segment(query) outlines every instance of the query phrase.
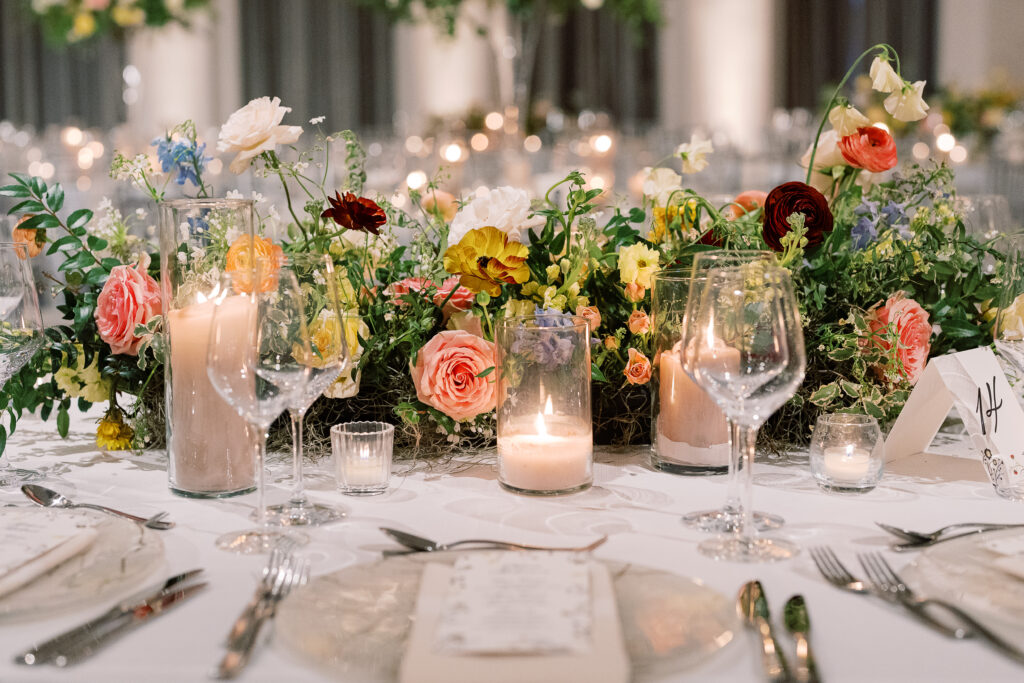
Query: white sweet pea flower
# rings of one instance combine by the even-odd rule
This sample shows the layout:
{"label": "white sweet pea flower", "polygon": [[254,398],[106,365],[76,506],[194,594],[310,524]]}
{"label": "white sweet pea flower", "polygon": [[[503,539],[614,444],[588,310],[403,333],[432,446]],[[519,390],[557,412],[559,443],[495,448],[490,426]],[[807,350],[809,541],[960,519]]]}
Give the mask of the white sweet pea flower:
{"label": "white sweet pea flower", "polygon": [[929,107],[923,98],[923,91],[926,81],[918,81],[912,84],[906,83],[899,89],[895,91],[884,100],[884,107],[894,118],[906,122],[916,121],[925,117]]}
{"label": "white sweet pea flower", "polygon": [[876,56],[872,63],[869,71],[869,75],[872,81],[872,88],[877,91],[887,93],[893,92],[902,88],[904,84],[902,79],[891,66],[887,59],[884,59],[880,56]]}
{"label": "white sweet pea flower", "polygon": [[529,242],[529,229],[545,224],[542,216],[530,216],[531,208],[529,195],[523,190],[507,186],[503,186],[489,190],[461,208],[451,223],[448,238],[448,245],[457,245],[470,230],[488,226],[492,226],[507,234],[509,239],[525,244]]}
{"label": "white sweet pea flower", "polygon": [[234,174],[241,174],[249,167],[251,160],[265,151],[273,151],[277,145],[294,143],[303,132],[302,127],[281,125],[282,117],[292,109],[280,105],[280,98],[261,97],[253,100],[230,116],[221,129],[218,141],[218,152],[237,152],[229,168]]}
{"label": "white sweet pea flower", "polygon": [[[817,151],[814,155],[814,171],[822,171],[838,165],[849,165],[843,156],[838,146],[839,135],[837,130],[829,130],[822,133],[818,141]],[[809,166],[813,146],[812,142],[801,159],[800,164],[805,169]]]}
{"label": "white sweet pea flower", "polygon": [[645,179],[643,183],[643,194],[651,199],[659,206],[667,206],[672,193],[681,190],[682,177],[671,169],[660,167],[656,168],[644,167]]}
{"label": "white sweet pea flower", "polygon": [[699,172],[706,168],[709,163],[705,156],[713,152],[713,146],[710,140],[698,136],[695,132],[691,137],[690,142],[679,145],[676,152],[682,159],[682,169],[683,173],[690,174]]}
{"label": "white sweet pea flower", "polygon": [[317,125],[324,122],[325,120],[325,116],[319,116],[310,119],[309,122],[312,125]]}
{"label": "white sweet pea flower", "polygon": [[859,128],[870,126],[870,120],[853,106],[848,105],[838,105],[830,111],[828,117],[829,121],[840,137],[844,137],[856,133]]}

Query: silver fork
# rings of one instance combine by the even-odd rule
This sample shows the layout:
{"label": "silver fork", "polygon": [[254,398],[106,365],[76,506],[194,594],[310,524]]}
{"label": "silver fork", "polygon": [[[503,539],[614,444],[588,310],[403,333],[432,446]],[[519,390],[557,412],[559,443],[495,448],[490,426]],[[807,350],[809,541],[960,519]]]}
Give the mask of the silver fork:
{"label": "silver fork", "polygon": [[914,592],[891,567],[880,553],[865,553],[858,555],[858,559],[867,573],[869,578],[879,589],[892,595],[904,605],[923,607],[929,604],[938,605],[953,614],[1002,653],[1019,662],[1024,663],[1024,652],[992,631],[958,606],[945,600],[920,595]]}
{"label": "silver fork", "polygon": [[260,582],[250,600],[234,623],[227,637],[227,644],[229,648],[236,644],[239,640],[252,626],[256,611],[262,599],[269,594],[282,571],[292,559],[291,554],[297,544],[291,537],[283,537],[275,545],[271,552],[267,565],[263,568]]}
{"label": "silver fork", "polygon": [[953,629],[930,614],[925,608],[901,601],[896,595],[872,587],[852,575],[828,546],[810,548],[811,557],[823,577],[834,586],[853,593],[874,595],[894,604],[902,606],[911,614],[922,622],[946,636],[959,639],[969,637],[972,633],[961,627]]}

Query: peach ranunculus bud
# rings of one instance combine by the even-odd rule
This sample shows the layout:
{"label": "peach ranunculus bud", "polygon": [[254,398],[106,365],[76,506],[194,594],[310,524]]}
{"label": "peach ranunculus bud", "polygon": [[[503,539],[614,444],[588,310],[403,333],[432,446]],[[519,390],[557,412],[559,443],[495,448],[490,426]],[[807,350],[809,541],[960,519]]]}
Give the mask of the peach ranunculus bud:
{"label": "peach ranunculus bud", "polygon": [[642,353],[631,347],[628,351],[628,361],[623,371],[627,381],[631,384],[641,385],[649,382],[652,375],[652,368],[650,360]]}
{"label": "peach ranunculus bud", "polygon": [[495,409],[496,402],[496,382],[492,374],[484,377],[478,376],[495,365],[495,344],[464,330],[447,330],[438,333],[419,350],[415,364],[410,369],[418,399],[458,421],[473,419],[478,415]]}
{"label": "peach ranunculus bud", "polygon": [[650,318],[643,310],[634,310],[628,319],[627,324],[629,331],[636,335],[646,334],[650,329]]}
{"label": "peach ranunculus bud", "polygon": [[426,213],[434,215],[440,215],[446,222],[450,223],[454,218],[459,208],[454,195],[448,192],[434,188],[429,188],[423,192],[422,207]]}
{"label": "peach ranunculus bud", "polygon": [[576,316],[580,317],[586,320],[590,323],[590,330],[591,334],[596,333],[602,322],[601,314],[596,306],[577,306],[576,311]]}
{"label": "peach ranunculus bud", "polygon": [[161,312],[161,295],[159,283],[147,273],[150,257],[144,252],[135,266],[123,265],[113,268],[98,297],[94,315],[100,337],[109,344],[115,354],[137,355],[141,338],[135,335],[136,325],[146,325],[153,316]]}
{"label": "peach ranunculus bud", "polygon": [[[15,243],[23,245],[25,249],[20,249],[16,250],[16,254],[19,258],[24,260],[26,257],[25,253],[27,250],[27,257],[32,258],[40,254],[43,246],[38,240],[41,232],[35,228],[21,228],[16,226],[12,232],[12,238]],[[33,214],[24,214],[18,221],[17,225],[20,225],[29,219],[33,217]]]}
{"label": "peach ranunculus bud", "polygon": [[734,198],[732,202],[723,209],[723,216],[728,220],[734,220],[759,209],[763,207],[768,193],[763,191],[755,190],[749,190],[741,193]]}
{"label": "peach ranunculus bud", "polygon": [[625,296],[627,300],[633,303],[636,303],[644,299],[646,290],[641,284],[633,282],[626,285],[624,289]]}

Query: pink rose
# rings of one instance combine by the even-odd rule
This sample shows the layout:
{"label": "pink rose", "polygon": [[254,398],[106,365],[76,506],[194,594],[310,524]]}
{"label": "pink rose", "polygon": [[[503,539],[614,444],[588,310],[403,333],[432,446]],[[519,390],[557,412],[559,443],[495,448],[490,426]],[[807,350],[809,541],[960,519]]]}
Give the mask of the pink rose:
{"label": "pink rose", "polygon": [[430,279],[410,277],[388,285],[384,292],[395,301],[397,305],[404,305],[408,302],[400,299],[411,292],[419,292],[436,286]]}
{"label": "pink rose", "polygon": [[486,377],[476,376],[495,365],[494,344],[468,332],[459,330],[451,330],[438,333],[418,352],[416,364],[410,370],[420,400],[458,421],[470,419],[494,409],[496,393],[495,380],[492,373]]}
{"label": "pink rose", "polygon": [[109,344],[114,353],[136,355],[141,339],[135,335],[135,326],[146,324],[161,308],[161,296],[159,284],[146,272],[150,261],[148,254],[143,254],[136,266],[121,265],[113,268],[97,300],[95,316],[100,337]]}
{"label": "pink rose", "polygon": [[[911,385],[916,383],[926,364],[930,350],[931,326],[929,322],[929,314],[915,301],[906,297],[905,292],[898,292],[889,297],[884,305],[869,311],[867,322],[872,333],[884,333],[887,328],[893,328],[898,336],[898,346],[895,353],[895,358],[898,362],[875,368],[879,376],[883,380],[887,374],[897,374],[907,379]],[[891,345],[887,339],[875,337],[872,343],[885,351],[890,351]]]}
{"label": "pink rose", "polygon": [[443,281],[433,299],[435,305],[440,306],[444,305],[443,311],[446,318],[456,311],[466,311],[472,308],[475,298],[475,294],[467,288],[459,286],[459,277],[453,276]]}
{"label": "pink rose", "polygon": [[627,324],[629,331],[636,335],[646,334],[650,329],[650,318],[644,311],[635,309],[628,319]]}
{"label": "pink rose", "polygon": [[580,317],[590,322],[590,332],[595,333],[600,326],[602,321],[601,314],[596,306],[577,306],[576,311],[576,316]]}
{"label": "pink rose", "polygon": [[628,351],[628,361],[624,371],[627,382],[634,384],[641,385],[649,382],[652,375],[652,367],[649,359],[642,353],[631,347]]}

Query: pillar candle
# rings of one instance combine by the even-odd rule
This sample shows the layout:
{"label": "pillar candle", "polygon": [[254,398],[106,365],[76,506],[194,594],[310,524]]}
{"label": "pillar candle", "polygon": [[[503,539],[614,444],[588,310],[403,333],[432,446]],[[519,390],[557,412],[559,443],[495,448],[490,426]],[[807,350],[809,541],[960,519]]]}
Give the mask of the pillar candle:
{"label": "pillar candle", "polygon": [[729,439],[728,426],[724,415],[712,399],[684,373],[680,360],[680,342],[670,349],[662,352],[658,358],[659,384],[659,411],[657,419],[657,453],[662,459],[692,465],[727,466],[729,457]]}

